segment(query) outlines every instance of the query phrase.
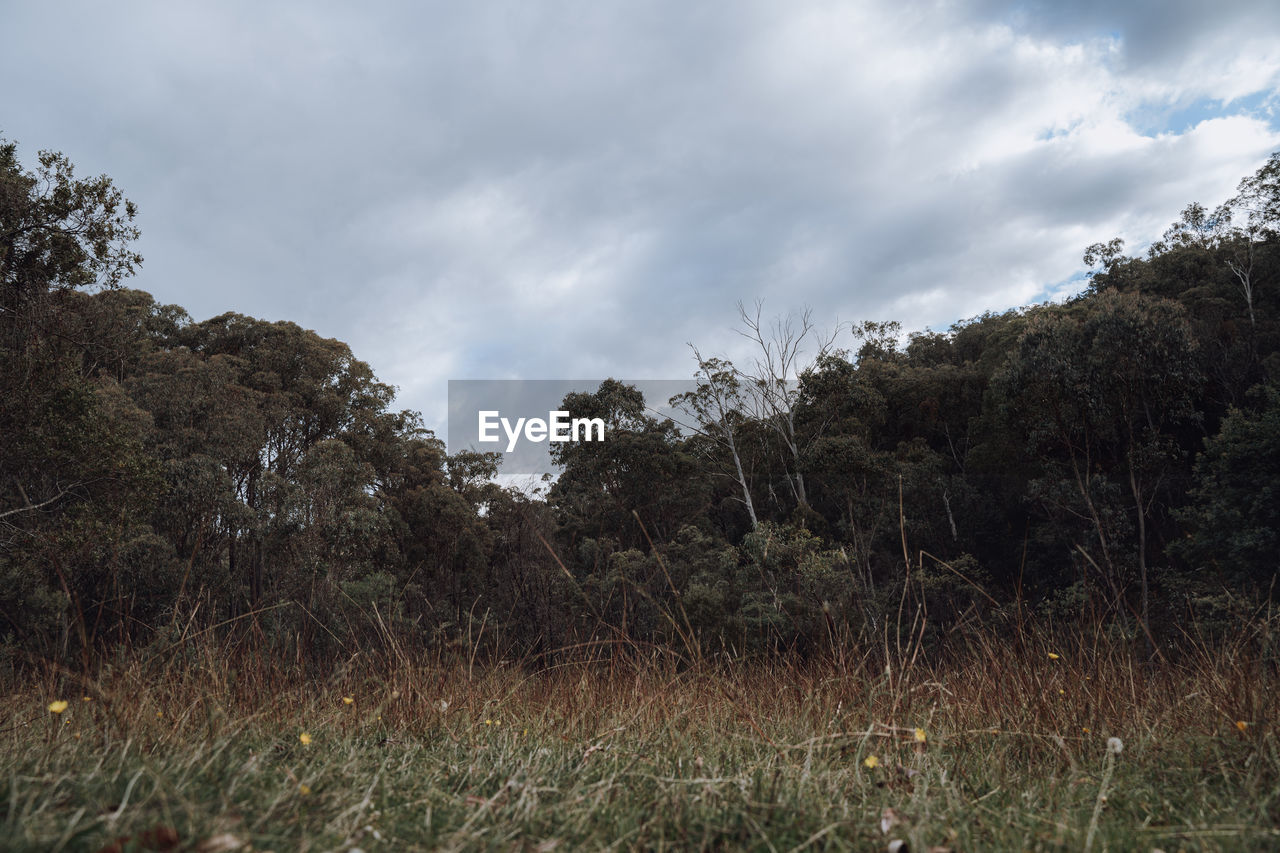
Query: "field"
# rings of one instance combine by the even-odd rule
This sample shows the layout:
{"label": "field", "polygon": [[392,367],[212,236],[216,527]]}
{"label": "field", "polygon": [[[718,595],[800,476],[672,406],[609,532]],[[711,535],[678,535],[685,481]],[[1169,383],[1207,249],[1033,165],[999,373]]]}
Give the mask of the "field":
{"label": "field", "polygon": [[1280,847],[1280,752],[1275,735],[1277,671],[1267,660],[1271,624],[1264,619],[1214,649],[1190,644],[1175,657],[1142,666],[1134,649],[1081,633],[1062,646],[1039,634],[974,637],[944,660],[919,649],[850,648],[828,660],[795,665],[694,663],[632,648],[595,662],[483,664],[470,658],[416,662],[402,652],[357,657],[323,679],[219,648],[135,656],[88,677],[55,668],[8,691],[1,746],[0,848],[11,850],[530,850],[624,849],[885,850],[900,839],[914,850],[1265,850]]}

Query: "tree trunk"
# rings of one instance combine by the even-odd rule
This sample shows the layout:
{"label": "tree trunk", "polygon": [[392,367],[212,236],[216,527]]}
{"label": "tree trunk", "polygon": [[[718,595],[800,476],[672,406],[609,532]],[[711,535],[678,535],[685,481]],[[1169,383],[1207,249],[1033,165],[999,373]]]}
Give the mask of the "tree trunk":
{"label": "tree trunk", "polygon": [[748,511],[753,531],[759,528],[758,521],[748,483],[741,463],[740,456],[731,431],[729,437],[729,444],[735,466],[738,481],[743,493],[743,499]]}
{"label": "tree trunk", "polygon": [[1129,481],[1137,512],[1138,544],[1138,559],[1141,589],[1141,618],[1147,645],[1148,657],[1154,653],[1149,624],[1149,595],[1148,568],[1146,560],[1146,537],[1144,504],[1142,498],[1142,490],[1134,473],[1131,462],[1129,468]]}

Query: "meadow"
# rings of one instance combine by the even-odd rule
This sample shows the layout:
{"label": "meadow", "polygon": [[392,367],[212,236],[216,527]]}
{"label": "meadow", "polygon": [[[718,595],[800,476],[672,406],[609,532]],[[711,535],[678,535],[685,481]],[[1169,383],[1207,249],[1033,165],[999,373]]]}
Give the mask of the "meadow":
{"label": "meadow", "polygon": [[920,645],[847,645],[820,660],[795,663],[697,661],[639,647],[579,649],[577,656],[484,663],[474,654],[418,659],[393,643],[322,674],[214,644],[138,652],[86,675],[55,666],[11,684],[0,736],[0,848],[8,850],[523,850],[741,849],[756,850],[1270,850],[1280,846],[1280,756],[1274,728],[1277,700],[1271,616],[1261,616],[1220,643],[1188,642],[1145,665],[1136,647],[1099,631],[979,632],[938,658]]}

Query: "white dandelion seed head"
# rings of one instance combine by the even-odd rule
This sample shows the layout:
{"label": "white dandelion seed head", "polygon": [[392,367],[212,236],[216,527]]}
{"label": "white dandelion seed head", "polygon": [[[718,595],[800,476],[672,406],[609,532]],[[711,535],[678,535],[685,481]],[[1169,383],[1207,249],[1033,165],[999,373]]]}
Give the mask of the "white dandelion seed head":
{"label": "white dandelion seed head", "polygon": [[1119,755],[1123,750],[1123,742],[1117,737],[1110,737],[1107,741],[1107,748],[1110,753],[1114,755]]}

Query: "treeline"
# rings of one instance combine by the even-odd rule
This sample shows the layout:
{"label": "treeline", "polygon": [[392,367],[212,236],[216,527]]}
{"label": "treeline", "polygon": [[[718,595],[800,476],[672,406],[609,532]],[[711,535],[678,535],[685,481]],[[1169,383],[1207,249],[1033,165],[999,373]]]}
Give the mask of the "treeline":
{"label": "treeline", "polygon": [[1153,649],[1177,637],[1188,617],[1219,629],[1271,596],[1280,558],[1280,250],[1280,154],[1241,185],[1238,197],[1214,212],[1192,204],[1144,258],[1124,257],[1119,241],[1090,247],[1091,284],[1070,302],[987,315],[903,340],[895,323],[866,323],[820,339],[809,315],[770,321],[744,309],[742,329],[759,351],[749,366],[693,354],[697,389],[676,400],[686,429],[650,416],[638,391],[615,382],[565,400],[565,409],[610,423],[608,442],[555,447],[562,473],[542,497],[496,486],[496,457],[446,450],[345,345],[290,324],[227,314],[202,322],[121,283],[136,269],[134,208],[107,178],[79,179],[64,156],[43,152],[35,172],[24,171],[12,142],[0,142],[0,645],[10,666],[37,656],[71,660],[118,648],[182,648],[181,640],[204,635],[299,661],[332,661],[377,644],[513,656],[652,644],[690,654],[810,654],[859,636],[885,639],[909,630],[938,645],[983,623],[1088,618]]}

